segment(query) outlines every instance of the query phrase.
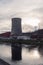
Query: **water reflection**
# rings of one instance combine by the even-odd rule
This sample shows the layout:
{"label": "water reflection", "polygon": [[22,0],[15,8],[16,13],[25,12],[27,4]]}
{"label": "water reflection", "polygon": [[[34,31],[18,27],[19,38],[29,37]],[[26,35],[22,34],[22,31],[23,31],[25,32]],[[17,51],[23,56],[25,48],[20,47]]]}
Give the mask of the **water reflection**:
{"label": "water reflection", "polygon": [[24,48],[23,50],[24,52],[23,51],[23,56],[26,60],[26,58],[33,59],[39,59],[40,57],[40,55],[38,51],[38,48],[31,49],[29,52],[29,50]]}
{"label": "water reflection", "polygon": [[[38,47],[30,50],[29,52],[29,48],[27,48],[23,47],[22,50],[22,61],[18,62],[17,61],[17,65],[29,65],[29,62],[31,64],[35,64],[36,65],[36,62],[38,64],[43,63],[43,58],[41,57],[41,53],[39,53],[38,48]],[[13,65],[15,62],[14,63],[12,62],[11,61],[11,46],[5,45],[0,45],[0,58],[1,58],[10,63],[12,64],[10,65]]]}
{"label": "water reflection", "polygon": [[34,49],[31,53],[31,57],[34,58],[40,58],[40,55],[37,49]]}
{"label": "water reflection", "polygon": [[7,57],[5,58],[11,57],[11,46],[9,46],[2,44],[4,45],[0,45],[0,57]]}
{"label": "water reflection", "polygon": [[[41,50],[39,52],[38,48],[34,48],[30,50],[29,49],[28,47],[27,50],[24,46],[22,49],[22,55],[24,55],[23,58],[25,56],[26,58],[26,56],[32,59],[33,57],[33,59],[37,59],[40,58],[40,57],[43,52],[42,53],[43,49],[39,49]],[[11,46],[5,45],[0,45],[0,55],[3,56],[8,57],[6,56],[10,57],[9,56],[11,57]]]}

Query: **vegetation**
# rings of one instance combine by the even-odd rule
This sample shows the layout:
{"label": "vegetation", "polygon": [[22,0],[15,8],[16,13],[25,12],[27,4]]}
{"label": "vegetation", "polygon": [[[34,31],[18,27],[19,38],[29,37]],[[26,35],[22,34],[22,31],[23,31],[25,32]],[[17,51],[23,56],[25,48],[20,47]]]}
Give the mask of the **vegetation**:
{"label": "vegetation", "polygon": [[29,45],[43,45],[43,40],[24,40],[18,39],[20,40],[16,39],[0,39],[0,43],[1,42],[5,43],[3,42],[11,43],[16,43]]}

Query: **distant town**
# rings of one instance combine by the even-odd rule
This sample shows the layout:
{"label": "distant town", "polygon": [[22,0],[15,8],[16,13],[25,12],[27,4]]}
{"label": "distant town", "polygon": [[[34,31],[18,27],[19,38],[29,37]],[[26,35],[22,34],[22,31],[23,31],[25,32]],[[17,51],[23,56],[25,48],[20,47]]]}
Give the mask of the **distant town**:
{"label": "distant town", "polygon": [[[22,38],[27,39],[31,39],[29,38],[36,39],[43,39],[43,29],[38,29],[40,30],[37,30],[33,32],[21,33],[21,35],[17,38],[21,38],[22,40]],[[0,34],[0,38],[10,38],[11,36],[11,32],[9,32],[11,31]],[[13,36],[13,35],[12,34],[12,36]]]}

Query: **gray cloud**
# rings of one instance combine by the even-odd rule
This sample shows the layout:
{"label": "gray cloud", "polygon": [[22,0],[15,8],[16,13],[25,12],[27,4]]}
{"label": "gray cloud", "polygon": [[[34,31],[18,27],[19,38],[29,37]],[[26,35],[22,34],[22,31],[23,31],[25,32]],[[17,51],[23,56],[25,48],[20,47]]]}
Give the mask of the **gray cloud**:
{"label": "gray cloud", "polygon": [[29,25],[25,25],[27,24],[23,25],[22,26],[22,32],[33,32],[31,31],[35,30],[33,26]]}
{"label": "gray cloud", "polygon": [[4,4],[5,5],[10,3],[14,0],[0,0],[0,4],[3,5]]}
{"label": "gray cloud", "polygon": [[[14,14],[20,12],[23,12],[21,13],[26,12],[28,11],[28,13],[33,9],[35,9],[39,7],[42,7],[43,5],[43,0],[37,0],[39,1],[35,0],[2,0],[1,2],[0,0],[1,5],[0,6],[0,12],[1,18],[6,17],[10,17]],[[16,14],[16,15],[17,15],[18,14]]]}
{"label": "gray cloud", "polygon": [[5,20],[0,20],[0,33],[2,33],[7,31],[11,31],[11,22],[12,21],[8,20],[3,19]]}
{"label": "gray cloud", "polygon": [[[23,17],[40,17],[40,18],[43,18],[43,0],[0,0],[0,23],[2,22],[3,24],[6,19],[6,23],[4,25],[7,23],[8,20],[10,22],[12,21],[10,20],[12,17],[22,17],[23,18]],[[3,30],[6,29],[4,28]],[[10,30],[11,28],[9,28]],[[41,7],[39,8],[39,7]],[[0,27],[1,28],[1,26]],[[2,27],[3,27],[3,26]],[[8,26],[9,27],[9,26]],[[10,27],[11,27],[11,26]]]}

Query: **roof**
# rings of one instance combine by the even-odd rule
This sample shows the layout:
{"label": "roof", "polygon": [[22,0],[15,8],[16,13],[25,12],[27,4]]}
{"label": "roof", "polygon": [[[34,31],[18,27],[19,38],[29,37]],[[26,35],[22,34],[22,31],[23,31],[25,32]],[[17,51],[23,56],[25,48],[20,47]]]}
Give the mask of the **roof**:
{"label": "roof", "polygon": [[1,34],[0,33],[0,37],[10,37],[11,32],[6,32]]}

